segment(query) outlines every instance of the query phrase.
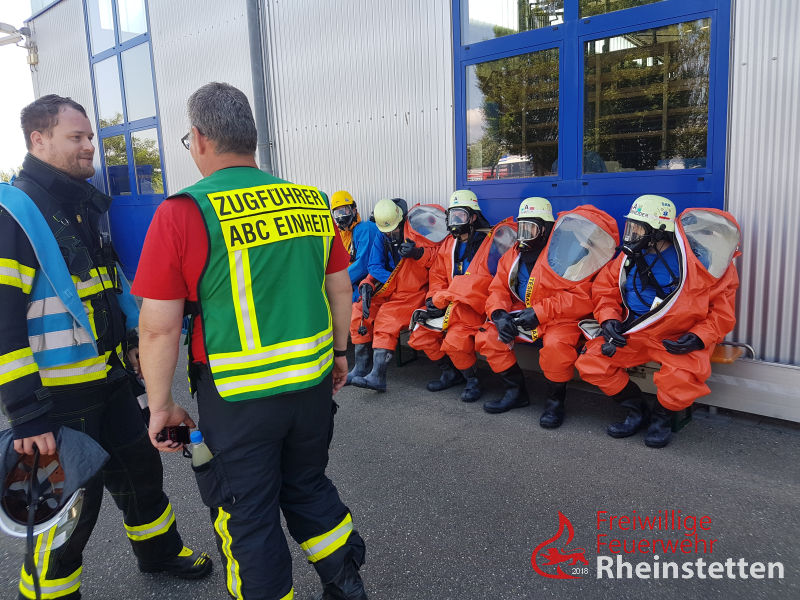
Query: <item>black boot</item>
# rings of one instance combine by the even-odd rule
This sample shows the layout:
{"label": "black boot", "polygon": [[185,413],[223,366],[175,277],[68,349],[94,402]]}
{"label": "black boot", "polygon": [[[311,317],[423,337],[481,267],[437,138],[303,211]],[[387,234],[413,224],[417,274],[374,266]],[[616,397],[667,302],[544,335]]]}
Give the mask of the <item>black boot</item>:
{"label": "black boot", "polygon": [[197,579],[202,578],[210,574],[212,570],[212,562],[210,556],[203,552],[194,551],[184,546],[180,553],[173,558],[168,560],[154,563],[150,563],[139,561],[138,565],[140,572],[151,573],[166,573],[184,579]]}
{"label": "black boot", "polygon": [[530,403],[525,383],[524,375],[519,365],[515,363],[510,369],[503,371],[500,375],[506,386],[505,395],[498,400],[491,401],[484,403],[483,407],[486,412],[493,414],[502,413],[512,409],[526,406]]}
{"label": "black boot", "polygon": [[[353,530],[345,546],[333,554],[313,564],[323,585],[323,591],[314,596],[314,600],[367,600],[367,595],[358,569],[365,563],[365,546],[363,541],[356,531]],[[345,553],[342,560],[341,552]]]}
{"label": "black boot", "polygon": [[547,396],[545,403],[545,408],[540,418],[540,426],[544,428],[557,428],[563,423],[565,411],[565,399],[567,382],[555,382],[548,380],[546,382]]}
{"label": "black boot", "polygon": [[628,409],[628,413],[624,421],[613,423],[607,427],[607,432],[611,437],[622,438],[632,436],[647,424],[649,416],[649,410],[640,389],[636,384],[629,380],[625,388],[611,398],[619,403],[624,407]]}
{"label": "black boot", "polygon": [[345,385],[351,385],[353,377],[364,377],[372,370],[372,349],[371,344],[367,343],[355,345],[355,364],[352,370],[348,373]]}
{"label": "black boot", "polygon": [[477,401],[482,396],[482,391],[479,384],[479,380],[477,374],[477,369],[475,365],[460,372],[466,380],[466,385],[460,397],[461,401],[469,403]]}
{"label": "black boot", "polygon": [[386,373],[388,365],[394,353],[389,350],[378,348],[373,350],[373,367],[370,373],[363,377],[354,377],[352,380],[352,385],[363,388],[371,389],[382,392],[386,392]]}
{"label": "black boot", "polygon": [[652,413],[649,427],[644,437],[644,442],[646,446],[654,448],[661,448],[667,445],[671,439],[672,432],[671,431],[674,412],[664,407],[656,400]]}
{"label": "black boot", "polygon": [[427,383],[427,390],[434,392],[441,391],[463,382],[464,379],[459,371],[455,369],[454,365],[448,356],[446,356],[436,362],[441,371],[440,378]]}

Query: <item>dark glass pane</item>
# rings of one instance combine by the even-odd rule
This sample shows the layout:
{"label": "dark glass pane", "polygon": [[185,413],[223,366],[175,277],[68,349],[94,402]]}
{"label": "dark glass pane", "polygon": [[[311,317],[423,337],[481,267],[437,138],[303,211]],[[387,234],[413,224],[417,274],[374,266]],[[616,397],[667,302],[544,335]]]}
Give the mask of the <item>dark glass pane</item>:
{"label": "dark glass pane", "polygon": [[559,86],[559,50],[554,48],[468,66],[466,70],[467,82],[467,180],[525,178],[557,174],[558,152]]}
{"label": "dark glass pane", "polygon": [[128,121],[134,121],[143,118],[155,116],[155,100],[149,47],[149,43],[142,43],[122,53],[122,65],[125,89],[127,115]]}
{"label": "dark glass pane", "polygon": [[142,34],[147,32],[147,23],[144,0],[118,0],[118,27],[120,43],[124,42]]}
{"label": "dark glass pane", "polygon": [[137,184],[138,194],[164,194],[163,180],[158,139],[155,129],[132,132],[131,136]]}
{"label": "dark glass pane", "polygon": [[663,0],[579,0],[580,17],[585,17],[613,12],[630,8],[655,3]]}
{"label": "dark glass pane", "polygon": [[584,119],[584,172],[627,171],[670,169],[705,168],[708,128],[710,45],[710,19],[703,19],[591,41],[585,44]]}
{"label": "dark glass pane", "polygon": [[109,194],[113,196],[118,195],[127,195],[131,194],[131,189],[128,170],[128,161],[126,149],[126,142],[123,135],[109,137],[102,140],[103,150],[105,158],[107,178],[109,187]]}
{"label": "dark glass pane", "polygon": [[121,91],[119,77],[118,64],[116,55],[94,64],[96,97],[101,128],[123,123],[123,113]]}
{"label": "dark glass pane", "polygon": [[111,0],[88,0],[86,1],[92,52],[93,55],[97,54],[114,46],[115,44],[114,29],[112,5]]}
{"label": "dark glass pane", "polygon": [[462,44],[469,44],[563,23],[564,0],[462,0]]}

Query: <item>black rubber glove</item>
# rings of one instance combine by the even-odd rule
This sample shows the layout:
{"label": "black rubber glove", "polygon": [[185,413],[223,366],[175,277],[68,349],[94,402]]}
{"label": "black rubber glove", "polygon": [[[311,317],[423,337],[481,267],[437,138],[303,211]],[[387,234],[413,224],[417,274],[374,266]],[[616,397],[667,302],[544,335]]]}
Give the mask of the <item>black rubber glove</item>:
{"label": "black rubber glove", "polygon": [[359,288],[359,292],[361,296],[362,302],[362,313],[364,318],[369,318],[369,309],[371,304],[371,300],[374,293],[373,287],[368,283],[362,283]]}
{"label": "black rubber glove", "polygon": [[499,338],[503,343],[509,343],[513,341],[518,334],[518,330],[513,318],[510,314],[503,310],[497,309],[492,314],[492,320],[498,330]]}
{"label": "black rubber glove", "polygon": [[401,244],[398,251],[399,255],[403,258],[409,258],[414,260],[418,260],[423,256],[424,250],[423,248],[417,248],[415,242],[408,239]]}
{"label": "black rubber glove", "polygon": [[420,323],[425,323],[432,316],[425,310],[420,310],[422,309],[414,311],[414,321]]}
{"label": "black rubber glove", "polygon": [[539,320],[533,308],[529,307],[523,310],[516,316],[515,323],[524,329],[531,331],[538,326]]}
{"label": "black rubber glove", "polygon": [[440,317],[444,315],[447,309],[441,309],[435,306],[431,297],[426,299],[426,307],[427,313],[430,318],[435,318]]}
{"label": "black rubber glove", "polygon": [[627,340],[622,333],[622,325],[620,321],[613,319],[608,319],[601,324],[602,333],[606,341],[618,347],[623,347],[627,344]]}
{"label": "black rubber glove", "polygon": [[685,354],[705,347],[703,341],[694,333],[689,332],[682,335],[675,341],[667,339],[663,340],[662,343],[666,350],[672,354]]}

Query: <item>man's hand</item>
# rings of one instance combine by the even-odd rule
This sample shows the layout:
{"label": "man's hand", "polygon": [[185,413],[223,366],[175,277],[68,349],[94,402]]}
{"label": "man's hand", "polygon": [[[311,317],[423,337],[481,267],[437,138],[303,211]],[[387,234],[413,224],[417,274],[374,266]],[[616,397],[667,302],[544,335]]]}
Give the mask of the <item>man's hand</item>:
{"label": "man's hand", "polygon": [[345,383],[349,369],[346,356],[342,356],[340,357],[335,357],[332,374],[333,382],[333,396],[342,389]]}
{"label": "man's hand", "polygon": [[515,340],[518,334],[518,329],[514,322],[514,320],[508,312],[498,309],[491,314],[492,320],[497,329],[500,341],[507,344]]}
{"label": "man's hand", "polygon": [[522,310],[517,316],[515,320],[516,324],[526,330],[531,331],[538,326],[539,320],[533,308],[529,307]]}
{"label": "man's hand", "polygon": [[679,337],[676,341],[666,339],[661,342],[668,352],[672,354],[685,354],[697,350],[705,348],[703,341],[695,334],[690,332],[687,332]]}
{"label": "man's hand", "polygon": [[19,454],[34,455],[34,445],[38,448],[41,455],[53,455],[56,451],[56,444],[54,435],[51,431],[47,433],[36,436],[14,440],[14,450]]}
{"label": "man's hand", "polygon": [[154,447],[160,451],[169,452],[173,452],[181,449],[182,445],[168,440],[163,442],[156,442],[156,435],[164,428],[170,426],[177,426],[185,424],[192,428],[196,428],[196,424],[184,409],[170,400],[168,404],[162,409],[156,410],[151,409],[150,420],[148,430],[149,436]]}
{"label": "man's hand", "polygon": [[627,344],[627,340],[624,336],[622,330],[622,325],[620,321],[613,319],[604,320],[601,326],[602,334],[606,341],[618,347],[623,347]]}
{"label": "man's hand", "polygon": [[401,244],[398,251],[399,255],[403,258],[409,258],[414,260],[418,260],[423,256],[424,250],[423,248],[417,248],[415,242],[409,239],[405,239],[407,240]]}
{"label": "man's hand", "polygon": [[138,378],[142,379],[141,369],[139,361],[139,350],[138,345],[137,347],[129,348],[127,352],[127,357],[128,365],[136,374]]}

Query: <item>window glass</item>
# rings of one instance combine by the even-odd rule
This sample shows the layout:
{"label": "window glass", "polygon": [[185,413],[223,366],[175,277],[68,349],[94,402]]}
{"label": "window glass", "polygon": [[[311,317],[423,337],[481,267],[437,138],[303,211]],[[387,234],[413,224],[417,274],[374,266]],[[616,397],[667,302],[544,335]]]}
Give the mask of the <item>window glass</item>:
{"label": "window glass", "polygon": [[113,16],[111,0],[86,0],[92,52],[93,55],[97,54],[114,46],[115,42]]}
{"label": "window glass", "polygon": [[462,0],[462,44],[469,44],[563,23],[564,0]]}
{"label": "window glass", "polygon": [[160,153],[157,134],[155,128],[133,132],[131,136],[138,193],[143,194],[160,194],[164,193]]}
{"label": "window glass", "polygon": [[115,55],[94,64],[96,97],[98,109],[100,128],[121,124],[123,120],[123,111],[117,59]]}
{"label": "window glass", "polygon": [[122,53],[122,65],[125,88],[127,115],[128,120],[133,121],[143,118],[155,116],[155,102],[150,55],[148,43],[142,43]]}
{"label": "window glass", "polygon": [[109,186],[109,194],[113,196],[131,194],[131,188],[129,179],[127,151],[126,143],[124,135],[119,135],[106,138],[102,140],[103,149],[106,165],[107,179]]}
{"label": "window glass", "polygon": [[663,0],[579,0],[580,17],[587,17],[621,10],[625,9],[655,3]]}
{"label": "window glass", "polygon": [[557,47],[468,66],[466,70],[467,86],[466,94],[467,108],[467,180],[525,178],[557,174],[558,156],[559,82],[559,56]]}
{"label": "window glass", "polygon": [[127,41],[137,36],[147,32],[147,24],[144,0],[118,0],[117,6],[119,27],[118,27],[120,43]]}
{"label": "window glass", "polygon": [[708,131],[710,44],[710,19],[703,19],[586,42],[584,52],[584,172],[626,171],[705,168]]}

